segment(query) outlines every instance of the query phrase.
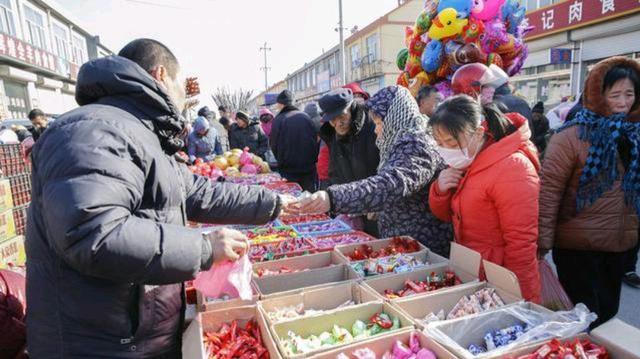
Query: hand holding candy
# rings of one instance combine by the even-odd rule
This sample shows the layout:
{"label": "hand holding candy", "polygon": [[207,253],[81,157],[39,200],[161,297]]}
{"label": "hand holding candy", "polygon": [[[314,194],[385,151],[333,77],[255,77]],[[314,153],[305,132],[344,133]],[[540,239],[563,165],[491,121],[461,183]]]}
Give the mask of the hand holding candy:
{"label": "hand holding candy", "polygon": [[250,244],[246,236],[238,231],[226,228],[222,228],[206,234],[205,233],[205,238],[210,241],[212,249],[214,263],[218,263],[226,260],[233,261],[237,260],[248,252]]}
{"label": "hand holding candy", "polygon": [[281,209],[280,216],[284,216],[291,215],[295,210],[296,204],[297,206],[298,200],[294,196],[288,195],[279,195],[282,204]]}
{"label": "hand holding candy", "polygon": [[310,196],[303,196],[296,205],[295,214],[310,214],[325,213],[330,210],[330,201],[328,193],[325,191],[319,191]]}

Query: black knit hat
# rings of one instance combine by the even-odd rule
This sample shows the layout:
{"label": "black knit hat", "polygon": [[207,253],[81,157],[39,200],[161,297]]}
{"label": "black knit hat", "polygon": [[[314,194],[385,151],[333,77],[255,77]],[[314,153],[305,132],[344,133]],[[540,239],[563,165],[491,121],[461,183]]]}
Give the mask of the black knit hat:
{"label": "black knit hat", "polygon": [[251,122],[249,114],[243,111],[238,111],[236,114],[236,119],[242,120],[246,122],[246,123],[250,123]]}
{"label": "black knit hat", "polygon": [[544,113],[544,106],[543,102],[539,101],[539,102],[535,104],[536,105],[532,108],[532,112],[535,113]]}
{"label": "black knit hat", "polygon": [[288,106],[292,105],[294,101],[294,96],[292,92],[288,90],[283,90],[278,96],[276,102],[283,105]]}

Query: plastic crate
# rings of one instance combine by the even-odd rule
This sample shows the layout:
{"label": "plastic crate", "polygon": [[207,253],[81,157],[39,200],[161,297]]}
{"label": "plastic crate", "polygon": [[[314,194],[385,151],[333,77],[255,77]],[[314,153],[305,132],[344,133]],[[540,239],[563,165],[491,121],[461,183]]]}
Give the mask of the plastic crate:
{"label": "plastic crate", "polygon": [[318,249],[320,251],[328,251],[333,250],[335,246],[349,244],[363,243],[377,239],[365,232],[357,231],[352,232],[335,234],[325,236],[321,236],[310,239]]}
{"label": "plastic crate", "polygon": [[287,225],[300,224],[310,222],[327,221],[332,219],[326,214],[313,214],[311,215],[290,216],[280,217],[279,220],[283,225]]}
{"label": "plastic crate", "polygon": [[[342,221],[333,219],[335,220],[304,223],[291,226],[302,236],[314,237],[340,233],[351,232],[353,229],[348,225]],[[327,229],[318,229],[324,227]]]}
{"label": "plastic crate", "polygon": [[28,204],[13,208],[13,214],[16,231],[16,235],[24,235],[26,232],[27,212],[28,208]]}
{"label": "plastic crate", "polygon": [[19,207],[28,203],[31,201],[31,174],[22,174],[20,175],[12,176],[8,178],[10,182],[13,201],[15,207]]}

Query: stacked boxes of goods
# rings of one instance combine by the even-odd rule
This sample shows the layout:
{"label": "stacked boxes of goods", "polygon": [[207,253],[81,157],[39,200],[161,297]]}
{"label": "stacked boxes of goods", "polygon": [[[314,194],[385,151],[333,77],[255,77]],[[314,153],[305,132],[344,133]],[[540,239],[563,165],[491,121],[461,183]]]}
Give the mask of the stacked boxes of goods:
{"label": "stacked boxes of goods", "polygon": [[30,163],[26,159],[19,144],[5,144],[0,146],[0,169],[2,173],[0,180],[0,268],[5,268],[9,266],[24,266],[26,259],[24,245],[24,237],[26,226],[26,214],[28,205],[31,199]]}

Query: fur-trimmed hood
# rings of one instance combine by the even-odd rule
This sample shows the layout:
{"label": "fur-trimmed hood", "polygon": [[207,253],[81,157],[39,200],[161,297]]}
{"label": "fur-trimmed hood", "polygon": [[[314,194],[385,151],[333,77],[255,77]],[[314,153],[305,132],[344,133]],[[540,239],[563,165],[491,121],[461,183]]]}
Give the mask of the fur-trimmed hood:
{"label": "fur-trimmed hood", "polygon": [[[583,106],[596,113],[607,117],[613,114],[609,108],[603,94],[604,79],[607,73],[614,67],[619,66],[633,68],[640,78],[640,64],[634,60],[626,57],[616,56],[602,61],[595,65],[587,77],[583,97]],[[629,115],[635,117],[640,117],[640,97],[637,97],[635,103],[632,107]]]}

